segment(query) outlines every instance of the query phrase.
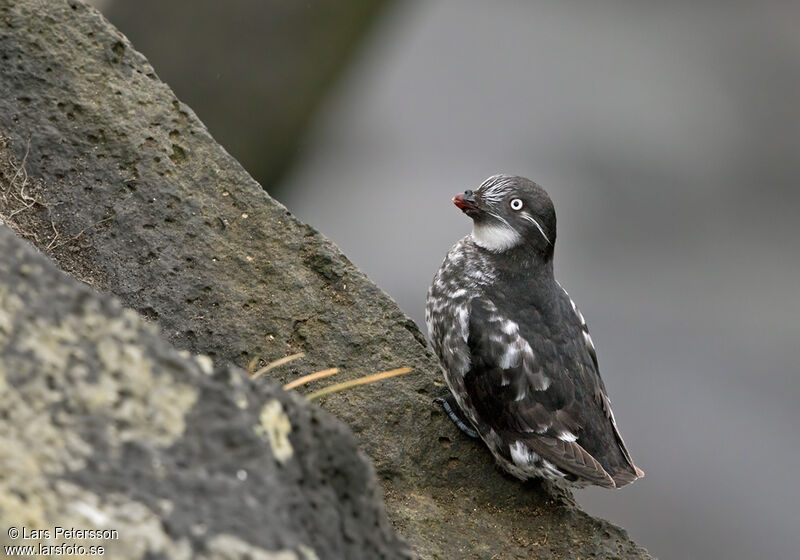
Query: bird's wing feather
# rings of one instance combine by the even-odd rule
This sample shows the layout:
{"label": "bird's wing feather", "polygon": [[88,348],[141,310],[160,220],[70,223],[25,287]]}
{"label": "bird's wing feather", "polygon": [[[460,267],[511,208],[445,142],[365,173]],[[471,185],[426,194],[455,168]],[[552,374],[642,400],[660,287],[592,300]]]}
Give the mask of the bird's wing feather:
{"label": "bird's wing feather", "polygon": [[492,301],[484,297],[473,299],[470,308],[470,328],[467,342],[470,350],[470,369],[464,379],[466,390],[477,415],[510,444],[520,440],[541,456],[562,469],[600,485],[613,487],[613,480],[599,460],[603,450],[616,445],[614,433],[604,410],[595,400],[598,395],[605,398],[605,391],[593,365],[595,358],[588,351],[582,338],[577,333],[577,322],[574,329],[548,324],[534,308],[519,310],[514,314],[517,318],[523,313],[525,320],[515,321],[499,310]]}
{"label": "bird's wing feather", "polygon": [[535,452],[551,461],[558,467],[579,476],[583,479],[596,485],[609,488],[615,488],[616,484],[612,477],[595,458],[576,442],[566,442],[552,437],[536,437],[525,440],[526,444]]}

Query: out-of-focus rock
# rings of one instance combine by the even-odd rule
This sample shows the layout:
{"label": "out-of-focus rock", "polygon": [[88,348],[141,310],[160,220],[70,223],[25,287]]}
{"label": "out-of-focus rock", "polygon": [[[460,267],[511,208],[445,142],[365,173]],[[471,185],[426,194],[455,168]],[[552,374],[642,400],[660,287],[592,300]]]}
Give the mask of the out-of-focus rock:
{"label": "out-of-focus rock", "polygon": [[[4,420],[0,441],[0,525],[4,526],[0,539],[2,545],[104,547],[104,556],[115,558],[201,558],[310,560],[318,558],[407,558],[408,554],[386,519],[373,470],[347,428],[325,412],[271,382],[255,384],[237,367],[214,365],[209,358],[175,350],[158,336],[157,328],[110,297],[100,295],[69,277],[7,228],[0,226],[0,414]],[[58,536],[56,526],[106,532],[105,538]],[[11,526],[23,531],[46,530],[50,538],[12,538]]]}

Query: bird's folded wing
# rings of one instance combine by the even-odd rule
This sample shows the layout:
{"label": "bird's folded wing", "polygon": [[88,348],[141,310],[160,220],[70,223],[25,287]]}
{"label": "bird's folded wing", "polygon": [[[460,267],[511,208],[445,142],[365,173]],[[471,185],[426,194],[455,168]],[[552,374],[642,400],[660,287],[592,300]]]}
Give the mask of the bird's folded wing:
{"label": "bird's folded wing", "polygon": [[526,336],[520,331],[523,327],[505,316],[488,300],[473,300],[468,342],[470,349],[471,367],[465,378],[465,387],[478,416],[510,444],[520,440],[533,451],[562,470],[580,477],[597,485],[612,488],[616,487],[614,480],[593,455],[580,444],[578,435],[592,414],[603,423],[607,422],[601,409],[589,410],[580,405],[578,393],[591,395],[595,390],[602,392],[594,377],[586,375],[579,379],[565,373],[564,352],[543,335],[534,339],[529,327]]}
{"label": "bird's folded wing", "polygon": [[576,442],[566,442],[556,438],[546,437],[531,437],[523,442],[535,452],[561,469],[579,476],[587,481],[599,486],[610,488],[616,488],[615,481],[591,455]]}

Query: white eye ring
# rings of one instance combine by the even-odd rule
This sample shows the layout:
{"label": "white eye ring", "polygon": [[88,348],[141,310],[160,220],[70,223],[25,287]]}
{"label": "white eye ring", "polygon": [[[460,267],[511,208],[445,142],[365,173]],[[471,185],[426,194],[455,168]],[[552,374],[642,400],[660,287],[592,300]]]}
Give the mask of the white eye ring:
{"label": "white eye ring", "polygon": [[519,211],[523,206],[523,202],[520,198],[515,198],[510,201],[510,206],[512,210]]}

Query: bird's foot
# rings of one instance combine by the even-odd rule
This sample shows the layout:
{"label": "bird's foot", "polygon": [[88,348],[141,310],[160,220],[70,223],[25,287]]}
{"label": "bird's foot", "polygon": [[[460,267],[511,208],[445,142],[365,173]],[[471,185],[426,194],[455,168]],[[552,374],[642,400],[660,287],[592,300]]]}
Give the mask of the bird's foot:
{"label": "bird's foot", "polygon": [[469,421],[464,415],[452,394],[448,394],[446,397],[434,399],[434,402],[441,405],[449,417],[460,430],[472,438],[477,438],[480,436],[477,432],[471,425]]}

